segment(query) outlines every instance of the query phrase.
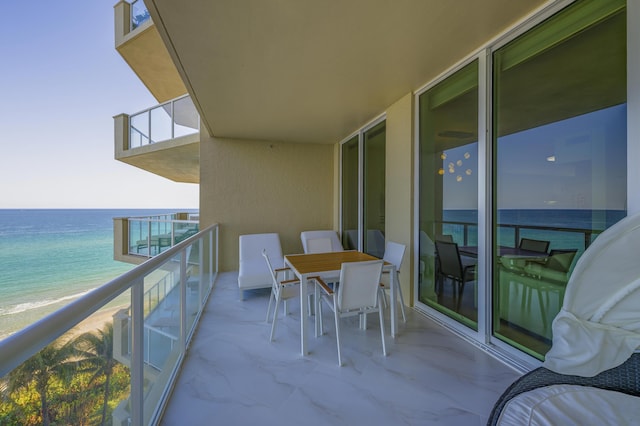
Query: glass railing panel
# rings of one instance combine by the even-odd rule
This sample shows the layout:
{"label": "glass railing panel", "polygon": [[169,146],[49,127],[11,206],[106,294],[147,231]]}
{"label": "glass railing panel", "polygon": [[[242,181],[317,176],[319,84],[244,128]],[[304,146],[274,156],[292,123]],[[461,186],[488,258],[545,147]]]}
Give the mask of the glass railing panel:
{"label": "glass railing panel", "polygon": [[166,103],[150,110],[151,118],[151,139],[153,143],[172,139],[172,120],[171,103]]}
{"label": "glass railing panel", "polygon": [[[145,313],[143,337],[143,355],[145,374],[144,398],[146,407],[153,407],[157,406],[174,369],[181,352],[180,335],[181,314],[180,291],[180,260],[181,254],[180,252],[144,278],[145,289],[144,306]],[[145,408],[145,422],[150,414]]]}
{"label": "glass railing panel", "polygon": [[149,112],[147,111],[130,116],[130,124],[129,147],[130,149],[140,147],[150,143],[149,128]]}
{"label": "glass railing panel", "polygon": [[190,245],[186,251],[186,316],[186,329],[190,335],[194,327],[197,314],[201,307],[202,296],[204,288],[206,282],[204,278],[206,272],[201,263],[200,252],[201,243],[198,241]]}
{"label": "glass railing panel", "polygon": [[146,6],[142,0],[136,0],[131,3],[131,30],[135,29],[142,24],[150,19],[150,15],[148,10]]}
{"label": "glass railing panel", "polygon": [[199,131],[199,115],[191,98],[192,97],[187,96],[174,101],[173,106],[174,109],[173,114],[174,136],[175,138],[186,135],[195,133]]}
{"label": "glass railing panel", "polygon": [[[127,292],[93,314],[20,365],[3,378],[7,386],[0,401],[0,425],[52,424],[79,425],[112,424],[113,412],[121,405],[126,405],[130,395],[130,383],[129,358],[119,356],[121,334],[114,329],[114,317],[121,311],[127,311],[130,299]],[[106,407],[103,415],[105,396]],[[39,389],[48,389],[44,393]]]}
{"label": "glass railing panel", "polygon": [[187,135],[199,132],[199,116],[191,98],[188,96],[184,96],[151,108],[147,110],[131,115],[129,121],[130,128],[129,133],[129,149],[140,147],[152,143],[160,142]]}
{"label": "glass railing panel", "polygon": [[129,253],[142,255],[151,256],[150,252],[151,240],[150,242],[149,222],[145,220],[130,219],[128,222],[129,231]]}
{"label": "glass railing panel", "polygon": [[[212,226],[191,244],[173,248],[171,252],[150,260],[124,275],[100,287],[29,327],[0,341],[0,386],[3,396],[0,400],[0,424],[115,424],[157,424],[170,387],[175,379],[178,363],[182,361],[186,344],[191,336],[215,278],[217,263],[211,256],[217,255],[217,226]],[[37,348],[38,352],[31,358],[33,342],[48,342],[50,337],[61,336],[51,344]],[[36,379],[46,377],[46,392],[39,394]],[[141,330],[140,348],[134,345],[132,330]],[[103,416],[104,393],[107,392],[107,406]],[[67,325],[79,321],[89,313],[89,316],[74,326]],[[48,375],[38,375],[37,371],[45,369]],[[132,296],[131,289],[139,289],[143,289]],[[191,285],[189,278],[196,278],[195,285]],[[131,370],[139,364],[143,370]],[[109,373],[109,388],[105,387]]]}

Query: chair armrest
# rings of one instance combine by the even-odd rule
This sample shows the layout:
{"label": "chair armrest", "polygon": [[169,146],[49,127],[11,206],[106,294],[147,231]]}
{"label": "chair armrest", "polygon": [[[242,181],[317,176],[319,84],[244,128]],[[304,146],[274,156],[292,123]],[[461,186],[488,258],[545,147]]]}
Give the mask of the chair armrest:
{"label": "chair armrest", "polygon": [[331,295],[335,292],[318,276],[314,277],[309,277],[315,280],[316,282],[327,295]]}
{"label": "chair armrest", "polygon": [[300,281],[297,279],[291,279],[289,280],[284,280],[280,282],[280,285],[283,286],[293,284],[299,284]]}
{"label": "chair armrest", "polygon": [[287,271],[291,270],[290,269],[289,267],[281,267],[283,268],[278,268],[274,270],[275,273]]}

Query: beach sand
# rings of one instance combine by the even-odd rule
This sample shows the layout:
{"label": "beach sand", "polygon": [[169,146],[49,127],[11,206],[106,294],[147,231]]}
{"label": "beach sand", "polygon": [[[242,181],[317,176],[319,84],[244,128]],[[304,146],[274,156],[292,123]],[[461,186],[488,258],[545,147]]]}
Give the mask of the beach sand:
{"label": "beach sand", "polygon": [[106,323],[113,323],[113,317],[119,310],[128,308],[127,304],[121,306],[105,308],[96,312],[65,333],[61,338],[66,341],[79,336],[87,332],[96,332],[103,329]]}

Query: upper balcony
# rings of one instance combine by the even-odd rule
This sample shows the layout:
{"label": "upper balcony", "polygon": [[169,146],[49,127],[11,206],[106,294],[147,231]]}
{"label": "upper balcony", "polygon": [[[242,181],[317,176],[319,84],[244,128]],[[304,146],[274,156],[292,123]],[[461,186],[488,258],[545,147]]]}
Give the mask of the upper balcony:
{"label": "upper balcony", "polygon": [[115,16],[115,48],[152,94],[160,103],[184,95],[187,91],[179,74],[150,16],[147,8],[142,0],[121,0],[114,6]]}
{"label": "upper balcony", "polygon": [[199,132],[200,122],[199,116],[189,95],[185,95],[131,115],[121,114],[114,117],[115,159],[174,181],[185,183],[199,183],[199,156],[200,136]]}

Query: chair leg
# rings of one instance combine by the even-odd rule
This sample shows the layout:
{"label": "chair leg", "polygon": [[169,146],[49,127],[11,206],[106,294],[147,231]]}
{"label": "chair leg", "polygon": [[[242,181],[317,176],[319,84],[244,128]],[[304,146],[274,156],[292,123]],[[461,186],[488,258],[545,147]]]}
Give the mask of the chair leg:
{"label": "chair leg", "polygon": [[379,307],[378,311],[379,313],[380,324],[381,336],[383,351],[383,356],[387,356],[384,332],[385,327],[384,326],[384,318],[383,313],[381,308]]}
{"label": "chair leg", "polygon": [[404,302],[402,290],[399,284],[397,286],[399,298],[400,300],[401,314],[402,312],[403,322],[407,323],[406,322],[405,306]]}
{"label": "chair leg", "polygon": [[319,321],[319,334],[322,335],[324,334],[323,328],[323,324],[322,305],[320,299],[316,304],[317,308],[316,315],[316,320]]}
{"label": "chair leg", "polygon": [[272,327],[271,328],[270,341],[273,341],[276,326],[277,318],[278,306],[280,302],[280,297],[276,298],[276,302],[274,311]]}
{"label": "chair leg", "polygon": [[274,299],[274,295],[273,290],[270,295],[270,298],[267,313],[265,322],[269,322],[269,318],[271,309],[272,303]]}
{"label": "chair leg", "polygon": [[338,358],[338,365],[342,367],[341,354],[340,333],[340,325],[339,314],[337,310],[337,307],[334,306],[334,315],[335,319],[336,335],[337,346]]}

